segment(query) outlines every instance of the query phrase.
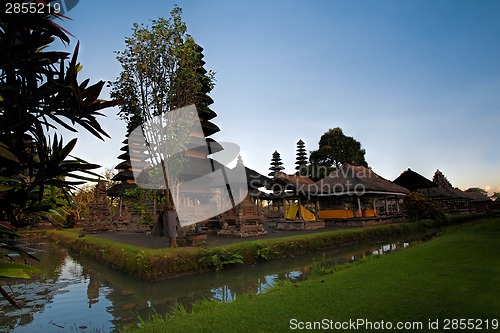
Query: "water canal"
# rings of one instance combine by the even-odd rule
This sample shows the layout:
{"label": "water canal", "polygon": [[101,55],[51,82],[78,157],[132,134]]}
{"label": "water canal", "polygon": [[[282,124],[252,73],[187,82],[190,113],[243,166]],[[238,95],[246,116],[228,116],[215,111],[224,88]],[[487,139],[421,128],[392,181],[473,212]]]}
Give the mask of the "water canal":
{"label": "water canal", "polygon": [[173,310],[179,303],[189,309],[192,303],[204,299],[215,299],[226,302],[246,293],[258,294],[264,292],[280,280],[300,281],[306,278],[314,261],[327,265],[355,260],[362,257],[383,254],[407,247],[411,244],[430,237],[426,235],[414,235],[405,239],[390,239],[379,243],[360,244],[268,262],[253,266],[242,266],[222,271],[184,277],[165,281],[145,282],[90,260],[81,255],[72,252],[46,239],[34,239],[28,240],[40,262],[33,264],[43,270],[42,276],[36,281],[0,281],[5,289],[11,293],[22,308],[16,309],[3,299],[0,299],[0,332],[83,332],[115,332],[127,325],[134,325],[139,322],[138,317],[146,318],[155,313],[166,313]]}

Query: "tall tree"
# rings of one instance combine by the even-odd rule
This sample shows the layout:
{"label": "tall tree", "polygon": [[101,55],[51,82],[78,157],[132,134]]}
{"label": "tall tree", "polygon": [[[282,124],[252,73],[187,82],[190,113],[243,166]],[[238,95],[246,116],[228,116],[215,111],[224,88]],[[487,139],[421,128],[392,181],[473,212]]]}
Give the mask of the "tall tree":
{"label": "tall tree", "polygon": [[[214,102],[207,94],[214,88],[214,73],[203,68],[204,63],[202,49],[186,31],[186,24],[181,20],[182,9],[175,6],[169,19],[162,18],[152,21],[151,27],[134,24],[132,36],[126,39],[126,49],[117,53],[117,58],[123,69],[118,79],[113,83],[112,96],[128,101],[120,109],[119,116],[129,123],[129,130],[133,130],[132,122],[137,123],[144,128],[145,124],[167,115],[170,111],[195,104],[205,138],[218,131],[218,127],[208,121],[217,115],[208,106]],[[181,145],[190,139],[192,133],[188,130],[172,134],[160,124],[161,131],[153,133],[143,130],[144,137],[152,165],[163,172],[165,182],[162,186],[165,212],[174,212],[175,208],[170,188],[176,188],[176,179],[173,175],[179,174],[186,163],[186,156],[181,154],[170,156],[159,154],[155,147],[168,140],[168,145]],[[154,230],[155,235],[162,236],[166,233],[170,233],[171,243],[175,245],[175,238],[171,237],[172,231],[164,230],[163,220],[159,220]],[[167,180],[166,168],[169,168]]]}
{"label": "tall tree", "polygon": [[275,151],[272,155],[271,163],[270,166],[269,170],[271,170],[269,174],[267,174],[271,177],[275,176],[278,172],[279,173],[283,172],[284,169],[282,160],[279,152],[277,151]]}
{"label": "tall tree", "polygon": [[297,143],[295,169],[297,170],[297,174],[302,175],[307,175],[307,166],[308,162],[307,153],[305,147],[305,143],[301,140],[300,139]]}
{"label": "tall tree", "polygon": [[365,150],[361,148],[361,143],[350,136],[346,136],[340,127],[331,129],[322,135],[319,142],[319,149],[311,152],[310,157],[311,167],[310,174],[311,178],[315,179],[323,177],[327,175],[329,171],[338,168],[345,163],[367,167],[369,167],[365,159]]}

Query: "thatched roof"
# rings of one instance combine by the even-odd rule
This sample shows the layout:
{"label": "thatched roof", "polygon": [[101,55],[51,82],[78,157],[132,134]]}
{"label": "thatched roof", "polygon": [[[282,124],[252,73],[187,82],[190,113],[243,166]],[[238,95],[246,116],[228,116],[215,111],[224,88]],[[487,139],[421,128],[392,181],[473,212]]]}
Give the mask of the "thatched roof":
{"label": "thatched roof", "polygon": [[[220,164],[220,168],[224,168],[223,170],[225,171],[227,179],[232,185],[243,185],[246,187],[250,187],[254,190],[258,189],[258,188],[267,186],[271,181],[271,179],[261,174],[254,170],[247,167],[244,167],[246,178],[244,183],[239,182],[240,176],[236,168],[232,169],[226,167]],[[224,179],[217,178],[212,181],[209,184],[210,187],[222,187],[227,186]]]}
{"label": "thatched roof", "polygon": [[464,192],[457,188],[446,186],[438,186],[433,188],[423,189],[419,189],[418,192],[428,197],[436,199],[460,199],[471,200],[470,196],[469,196]]}
{"label": "thatched roof", "polygon": [[487,196],[481,193],[477,192],[469,191],[465,191],[464,194],[470,198],[472,202],[490,202],[493,200]]}
{"label": "thatched roof", "polygon": [[452,188],[452,190],[454,193],[456,198],[464,199],[469,200],[471,200],[470,196],[467,195],[466,192],[463,191],[458,188]]}
{"label": "thatched roof", "polygon": [[276,182],[280,182],[286,184],[290,184],[297,185],[295,186],[299,187],[302,185],[312,184],[315,182],[309,178],[305,176],[295,175],[290,175],[283,173],[276,173],[274,176],[273,181]]}
{"label": "thatched roof", "polygon": [[123,153],[117,157],[118,159],[125,160],[129,160],[130,158],[129,152],[127,151]]}
{"label": "thatched roof", "polygon": [[131,167],[131,162],[128,160],[126,160],[118,164],[115,168],[115,169],[122,170],[130,169],[132,166]]}
{"label": "thatched roof", "polygon": [[116,197],[123,196],[126,190],[128,189],[132,189],[138,186],[134,183],[119,183],[121,184],[117,184],[109,188],[106,192],[107,195],[112,197]]}
{"label": "thatched roof", "polygon": [[419,189],[432,188],[438,186],[434,182],[417,173],[409,168],[400,175],[400,176],[393,181],[396,184],[406,188],[411,191],[415,191]]}
{"label": "thatched roof", "polygon": [[319,195],[350,195],[354,194],[359,195],[370,194],[382,194],[403,195],[409,192],[407,189],[381,177],[372,170],[362,166],[356,166],[346,163],[343,166],[332,172],[326,177],[309,187],[309,192],[313,194],[315,190]]}
{"label": "thatched roof", "polygon": [[114,181],[124,181],[134,179],[134,175],[132,170],[123,170],[117,174],[111,179]]}
{"label": "thatched roof", "polygon": [[247,179],[249,185],[255,188],[264,187],[268,186],[271,183],[271,179],[267,176],[263,175],[256,171],[245,166],[245,170]]}

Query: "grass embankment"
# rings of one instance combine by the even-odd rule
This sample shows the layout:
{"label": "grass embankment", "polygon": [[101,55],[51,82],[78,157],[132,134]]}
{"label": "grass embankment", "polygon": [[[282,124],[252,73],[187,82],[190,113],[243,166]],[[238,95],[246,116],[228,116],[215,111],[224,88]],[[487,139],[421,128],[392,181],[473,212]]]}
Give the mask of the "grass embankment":
{"label": "grass embankment", "polygon": [[[428,331],[433,332],[460,331],[460,322],[449,321],[449,329],[445,331],[446,319],[475,319],[464,323],[486,332],[499,332],[500,328],[492,329],[500,315],[500,218],[482,220],[478,223],[447,229],[442,235],[428,242],[388,255],[346,265],[334,273],[321,276],[316,275],[306,281],[295,284],[289,283],[280,284],[264,295],[240,297],[231,303],[206,302],[195,305],[191,314],[179,309],[165,319],[157,318],[145,323],[143,328],[130,331],[143,333],[162,332],[285,332],[291,331],[290,322],[293,318],[301,322],[321,321],[326,318],[340,323],[364,319],[375,325],[383,320],[385,329],[370,328],[366,325],[357,327],[359,331],[388,331],[388,322],[392,323],[394,331]],[[422,330],[416,326],[409,330],[396,329],[397,322],[407,322],[422,323]],[[436,330],[429,329],[429,320],[438,325]]]}
{"label": "grass embankment", "polygon": [[254,264],[260,261],[274,260],[298,254],[322,250],[345,244],[358,243],[366,241],[382,240],[387,237],[409,234],[443,226],[461,223],[484,216],[477,213],[453,217],[439,222],[428,220],[417,222],[382,225],[289,237],[250,241],[215,247],[198,248],[156,249],[147,249],[91,236],[79,237],[79,232],[75,230],[65,230],[61,231],[53,230],[47,231],[47,235],[53,240],[67,247],[88,257],[145,280],[160,280],[190,274],[222,269],[239,264]]}

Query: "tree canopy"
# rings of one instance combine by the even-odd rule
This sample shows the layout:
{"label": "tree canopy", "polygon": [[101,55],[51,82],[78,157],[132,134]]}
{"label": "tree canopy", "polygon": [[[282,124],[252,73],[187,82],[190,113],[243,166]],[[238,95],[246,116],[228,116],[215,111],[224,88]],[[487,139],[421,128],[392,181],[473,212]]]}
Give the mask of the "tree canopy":
{"label": "tree canopy", "polygon": [[482,194],[486,196],[488,196],[488,192],[485,190],[481,188],[477,187],[471,187],[473,188],[469,188],[465,191],[468,192],[476,192]]}
{"label": "tree canopy", "polygon": [[[316,179],[326,176],[326,172],[338,168],[345,163],[367,167],[369,166],[365,160],[365,150],[362,148],[361,143],[350,136],[346,136],[343,132],[341,128],[337,127],[331,129],[322,135],[319,142],[319,146],[318,150],[312,151],[310,155],[311,168],[310,173],[312,177]],[[323,169],[324,171],[320,174],[316,174],[315,170]]]}
{"label": "tree canopy", "polygon": [[[207,94],[214,88],[214,72],[203,69],[203,48],[196,43],[193,37],[187,34],[186,23],[182,21],[182,8],[174,6],[169,18],[161,18],[152,21],[151,26],[134,24],[131,37],[126,38],[125,50],[117,52],[117,60],[121,63],[122,70],[118,78],[112,85],[111,97],[127,101],[120,107],[119,116],[127,122],[129,134],[133,136],[140,132],[141,140],[145,143],[147,160],[154,168],[147,171],[150,179],[159,179],[158,189],[162,188],[165,211],[175,211],[174,201],[170,189],[179,188],[178,175],[184,171],[187,164],[187,156],[183,152],[187,151],[188,144],[194,134],[190,126],[194,118],[198,116],[203,133],[197,133],[196,136],[209,136],[219,131],[218,127],[209,121],[217,115],[208,106],[214,102]],[[173,111],[186,107],[182,112],[190,112],[192,104],[196,106],[195,115],[189,115],[184,125],[166,126],[175,116]],[[163,149],[166,142],[171,149],[180,153],[168,154],[169,149]],[[179,115],[177,121],[183,121]],[[154,235],[162,235],[155,231]],[[140,125],[141,131],[136,131]],[[164,177],[158,177],[161,172]]]}

